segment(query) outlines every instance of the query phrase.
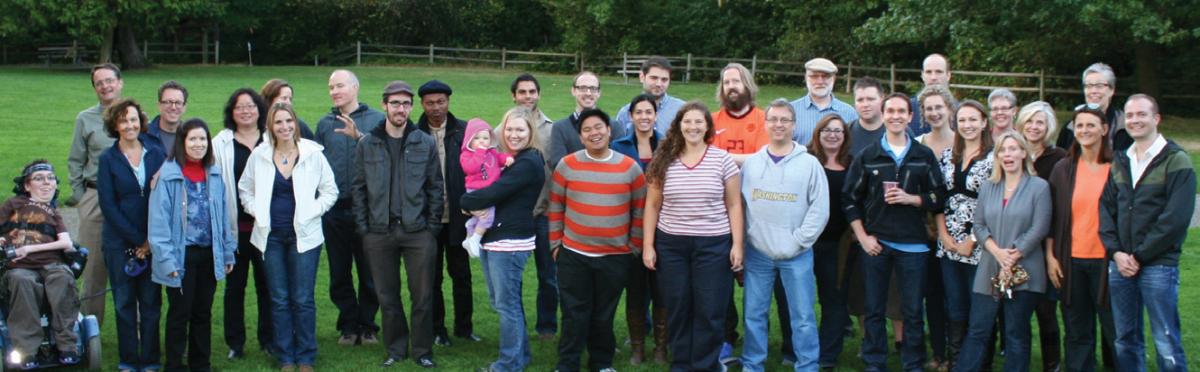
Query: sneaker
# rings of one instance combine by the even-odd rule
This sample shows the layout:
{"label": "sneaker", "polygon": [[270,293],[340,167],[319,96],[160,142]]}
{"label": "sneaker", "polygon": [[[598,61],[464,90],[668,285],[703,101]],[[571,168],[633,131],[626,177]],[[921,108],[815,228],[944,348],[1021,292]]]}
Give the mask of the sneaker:
{"label": "sneaker", "polygon": [[434,344],[440,346],[447,346],[447,347],[452,345],[450,339],[447,337],[443,335],[436,335],[434,339]]}
{"label": "sneaker", "polygon": [[376,344],[379,342],[377,338],[375,333],[371,332],[367,332],[360,335],[359,340],[361,344],[366,344],[371,345]]}
{"label": "sneaker", "polygon": [[337,342],[340,345],[353,345],[357,344],[358,339],[358,335],[354,334],[342,334],[339,338]]}
{"label": "sneaker", "polygon": [[294,372],[297,370],[296,369],[295,365],[289,364],[285,364],[281,366],[280,371],[281,372]]}
{"label": "sneaker", "polygon": [[315,371],[312,365],[302,364],[298,367],[298,372],[313,372]]}
{"label": "sneaker", "polygon": [[457,336],[473,342],[479,342],[483,340],[481,337],[473,333],[471,333],[461,336]]}
{"label": "sneaker", "polygon": [[792,366],[796,363],[796,359],[794,355],[783,355],[781,364],[785,366]]}
{"label": "sneaker", "polygon": [[614,368],[612,367],[607,367],[605,368],[599,369],[598,372],[616,372],[618,371]]}
{"label": "sneaker", "polygon": [[65,365],[73,365],[78,364],[81,360],[80,356],[77,351],[68,351],[66,352],[60,352],[59,356],[59,360],[60,364]]}
{"label": "sneaker", "polygon": [[738,361],[737,357],[733,357],[733,346],[728,342],[722,344],[719,355],[719,362],[724,365],[730,364]]}
{"label": "sneaker", "polygon": [[240,350],[232,349],[230,349],[227,355],[227,358],[231,360],[235,360],[244,358],[244,352]]}

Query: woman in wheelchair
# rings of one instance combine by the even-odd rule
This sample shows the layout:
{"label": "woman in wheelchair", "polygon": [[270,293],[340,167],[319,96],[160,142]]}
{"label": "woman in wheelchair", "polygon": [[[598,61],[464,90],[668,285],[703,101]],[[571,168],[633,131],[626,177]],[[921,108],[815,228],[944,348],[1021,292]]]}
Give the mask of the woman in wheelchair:
{"label": "woman in wheelchair", "polygon": [[42,303],[49,303],[49,319],[58,350],[59,362],[65,365],[72,365],[80,362],[75,323],[78,319],[79,303],[74,276],[63,253],[74,248],[66,226],[56,208],[57,179],[49,162],[45,160],[35,160],[24,167],[21,176],[14,179],[16,196],[10,198],[0,206],[0,245],[3,249],[4,288],[8,293],[8,311],[7,318],[11,348],[6,358],[26,369],[37,368],[36,354],[44,336],[40,320]]}

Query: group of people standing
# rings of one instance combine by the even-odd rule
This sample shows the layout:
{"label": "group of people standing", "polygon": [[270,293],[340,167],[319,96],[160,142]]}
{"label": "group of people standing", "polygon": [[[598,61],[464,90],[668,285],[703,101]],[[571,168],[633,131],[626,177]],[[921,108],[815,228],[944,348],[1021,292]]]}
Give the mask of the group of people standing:
{"label": "group of people standing", "polygon": [[[736,361],[751,372],[766,368],[770,300],[778,301],[785,363],[800,371],[836,367],[855,314],[863,332],[861,357],[868,370],[886,370],[889,317],[904,370],[989,370],[997,333],[1002,340],[1006,370],[1029,370],[1031,317],[1037,314],[1045,369],[1093,370],[1098,318],[1104,347],[1118,370],[1144,370],[1143,307],[1149,313],[1161,370],[1186,370],[1178,314],[1179,256],[1194,205],[1195,177],[1188,155],[1157,131],[1161,116],[1152,96],[1132,94],[1121,111],[1110,104],[1116,84],[1112,69],[1097,63],[1083,73],[1086,100],[1061,130],[1051,105],[1039,101],[1020,107],[1008,91],[995,91],[984,103],[954,98],[946,57],[931,54],[922,68],[926,86],[916,97],[886,92],[869,76],[855,81],[853,106],[832,96],[838,66],[821,57],[805,63],[808,94],[794,101],[778,99],[759,109],[752,72],[737,63],[721,69],[716,110],[668,95],[672,64],[662,57],[647,58],[638,75],[644,90],[613,117],[596,107],[602,91],[598,75],[581,71],[571,83],[576,110],[555,123],[538,108],[541,86],[533,75],[521,74],[510,85],[514,105],[493,128],[484,119],[460,120],[449,112],[451,87],[435,79],[415,89],[403,80],[386,84],[378,111],[359,101],[359,79],[347,69],[332,72],[328,87],[333,106],[312,132],[292,108],[293,87],[275,78],[258,90],[235,90],[224,107],[224,128],[214,137],[203,119],[184,119],[189,91],[173,80],[158,89],[158,116],[150,121],[139,103],[121,96],[123,81],[116,65],[97,65],[90,73],[99,104],[78,114],[69,161],[71,204],[80,208],[80,244],[99,248],[84,274],[82,312],[103,316],[106,286],[112,285],[121,371],[210,370],[212,305],[219,280],[225,280],[224,333],[231,360],[245,356],[245,293],[252,267],[258,301],[258,345],[286,371],[312,371],[317,357],[315,285],[321,247],[326,247],[340,345],[383,344],[385,368],[410,358],[418,367],[435,368],[433,345],[451,346],[442,289],[444,263],[453,283],[454,335],[469,342],[481,341],[472,328],[471,257],[479,257],[490,304],[500,316],[497,358],[482,371],[523,371],[532,360],[522,295],[523,271],[532,255],[538,270],[537,332],[544,341],[558,336],[558,371],[587,370],[612,371],[617,344],[612,325],[624,291],[631,364],[668,363],[671,370],[719,370]],[[16,293],[37,292],[21,285],[43,274],[50,294],[75,290],[61,281],[61,260],[36,252],[72,249],[53,202],[58,186],[48,162],[34,161],[17,177],[17,195],[0,209],[4,223],[40,210],[51,218],[18,241],[8,228],[1,237],[23,249],[7,274]],[[160,364],[159,323],[163,286],[167,287],[166,364]],[[78,351],[59,334],[61,361],[78,363]],[[1060,352],[1056,310],[1063,309],[1066,353]],[[400,273],[404,264],[411,311],[405,316]],[[73,301],[51,302],[56,314],[74,314]],[[745,332],[741,358],[732,356],[740,322]],[[733,300],[735,283],[744,287],[741,317]],[[55,330],[67,329],[74,316],[55,316]],[[37,313],[12,311],[10,325]],[[425,111],[415,123],[409,117],[416,101]],[[38,334],[20,333],[26,349]],[[651,358],[644,351],[650,335],[654,343]],[[927,358],[926,326],[933,355]]]}

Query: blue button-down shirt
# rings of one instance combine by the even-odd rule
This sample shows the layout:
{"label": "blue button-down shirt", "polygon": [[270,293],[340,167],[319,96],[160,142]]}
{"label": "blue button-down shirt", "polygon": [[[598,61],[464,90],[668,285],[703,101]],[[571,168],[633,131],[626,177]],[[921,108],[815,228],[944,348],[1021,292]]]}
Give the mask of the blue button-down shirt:
{"label": "blue button-down shirt", "polygon": [[831,102],[827,107],[821,108],[816,105],[812,100],[810,95],[806,95],[792,102],[791,103],[796,112],[795,130],[793,134],[793,140],[802,145],[808,146],[813,137],[813,132],[818,121],[827,114],[834,113],[838,114],[844,122],[848,123],[858,119],[858,115],[852,106],[841,101],[831,94]]}
{"label": "blue button-down shirt", "polygon": [[[669,133],[669,128],[678,111],[687,102],[664,93],[664,95],[659,101],[656,110],[657,114],[655,127],[658,132],[664,134]],[[629,133],[633,133],[632,120],[629,111],[629,104],[625,104],[620,109],[616,117],[616,125],[613,126],[614,131],[612,138],[621,138]]]}

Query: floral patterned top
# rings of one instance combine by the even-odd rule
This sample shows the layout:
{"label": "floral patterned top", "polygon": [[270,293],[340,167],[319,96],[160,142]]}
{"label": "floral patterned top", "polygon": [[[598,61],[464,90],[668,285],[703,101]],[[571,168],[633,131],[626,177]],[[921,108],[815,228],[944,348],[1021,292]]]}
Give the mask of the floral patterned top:
{"label": "floral patterned top", "polygon": [[[943,153],[940,162],[941,171],[944,176],[947,190],[947,199],[944,212],[947,231],[958,242],[964,241],[972,232],[972,223],[977,201],[978,191],[991,175],[994,161],[990,153],[983,159],[970,161],[964,171],[960,163],[953,163],[952,148],[946,148]],[[956,261],[973,265],[978,265],[982,245],[976,244],[970,256],[962,256],[952,250],[943,249],[941,240],[938,240],[937,258],[943,257]]]}

